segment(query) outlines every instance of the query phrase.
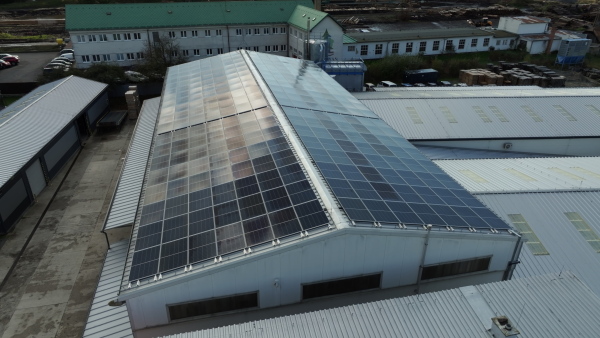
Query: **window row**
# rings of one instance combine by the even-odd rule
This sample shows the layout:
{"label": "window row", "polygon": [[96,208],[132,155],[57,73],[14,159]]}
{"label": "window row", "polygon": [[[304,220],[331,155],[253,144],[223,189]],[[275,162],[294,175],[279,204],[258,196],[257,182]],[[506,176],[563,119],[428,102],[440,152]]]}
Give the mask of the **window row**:
{"label": "window row", "polygon": [[264,27],[262,28],[247,28],[243,29],[241,28],[237,28],[235,32],[237,36],[246,35],[261,35],[280,34],[284,34],[287,32],[286,27]]}
{"label": "window row", "polygon": [[[263,46],[263,50],[261,51],[267,52],[274,52],[287,51],[287,45],[275,45],[271,46]],[[262,49],[258,46],[248,46],[244,47],[238,47],[237,50],[251,50],[256,52],[260,52],[261,50],[259,49]]]}
{"label": "window row", "polygon": [[[417,50],[419,53],[426,52],[430,41],[421,41],[417,43],[415,42],[405,42],[403,53],[412,53]],[[391,43],[391,54],[397,54],[401,52],[400,47],[400,43]],[[440,51],[441,41],[439,40],[433,40],[431,46],[431,51]],[[444,48],[447,51],[454,50],[455,46],[453,40],[446,40]],[[369,45],[360,45],[360,55],[365,56],[369,54]],[[375,48],[374,51],[375,55],[382,55],[384,44],[375,44]],[[464,50],[467,43],[467,39],[459,39],[457,49],[460,50]],[[476,48],[479,43],[479,38],[472,38],[469,42],[471,48]],[[490,44],[490,38],[484,38],[482,42],[482,47],[488,47]],[[347,52],[356,52],[356,45],[347,46]],[[508,44],[508,40],[496,40],[496,46],[501,44],[506,45]]]}
{"label": "window row", "polygon": [[127,60],[144,60],[144,52],[138,52],[136,53],[128,53],[106,54],[82,55],[81,56],[81,62],[85,63],[96,62],[124,61]]}
{"label": "window row", "polygon": [[141,33],[115,33],[113,34],[97,34],[79,35],[75,35],[75,39],[78,43],[93,42],[121,41],[122,40],[142,40]]}

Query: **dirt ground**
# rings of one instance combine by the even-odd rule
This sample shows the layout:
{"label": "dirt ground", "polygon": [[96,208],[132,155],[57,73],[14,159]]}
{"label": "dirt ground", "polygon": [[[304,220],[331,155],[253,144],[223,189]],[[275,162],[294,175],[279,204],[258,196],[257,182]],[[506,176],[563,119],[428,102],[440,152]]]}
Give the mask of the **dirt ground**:
{"label": "dirt ground", "polygon": [[572,71],[568,70],[554,70],[559,74],[566,77],[567,79],[565,86],[570,88],[577,87],[600,87],[600,82],[596,80],[593,80],[587,77],[583,76],[581,72]]}

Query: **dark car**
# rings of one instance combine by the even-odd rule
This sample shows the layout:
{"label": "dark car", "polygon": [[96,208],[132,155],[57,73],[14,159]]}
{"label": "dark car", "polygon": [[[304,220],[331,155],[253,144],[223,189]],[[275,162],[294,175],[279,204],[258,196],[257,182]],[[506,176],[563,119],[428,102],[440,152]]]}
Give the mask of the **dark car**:
{"label": "dark car", "polygon": [[19,60],[18,56],[12,55],[8,56],[6,56],[2,58],[2,60],[8,63],[9,63],[14,66],[19,64]]}
{"label": "dark car", "polygon": [[11,64],[5,61],[1,60],[0,61],[0,69],[8,68],[11,67]]}

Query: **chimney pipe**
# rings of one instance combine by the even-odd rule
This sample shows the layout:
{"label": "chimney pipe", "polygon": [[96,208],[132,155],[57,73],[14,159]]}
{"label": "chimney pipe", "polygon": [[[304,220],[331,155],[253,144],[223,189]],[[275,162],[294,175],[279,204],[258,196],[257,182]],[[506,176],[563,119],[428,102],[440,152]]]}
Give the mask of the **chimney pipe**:
{"label": "chimney pipe", "polygon": [[557,30],[557,28],[556,26],[552,26],[550,34],[549,41],[548,41],[545,53],[548,54],[550,54],[554,40],[555,34]]}

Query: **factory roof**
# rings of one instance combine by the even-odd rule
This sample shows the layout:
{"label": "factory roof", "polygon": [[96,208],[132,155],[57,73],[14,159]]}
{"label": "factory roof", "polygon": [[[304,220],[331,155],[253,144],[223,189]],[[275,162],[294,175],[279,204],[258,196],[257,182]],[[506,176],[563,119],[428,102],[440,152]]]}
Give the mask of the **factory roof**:
{"label": "factory roof", "polygon": [[250,336],[273,337],[396,337],[476,337],[487,338],[491,336],[492,318],[498,316],[507,316],[514,327],[511,333],[520,332],[522,337],[575,336],[594,337],[600,329],[600,298],[570,272],[565,272],[508,281],[465,287],[401,298],[397,298],[251,322],[212,329],[173,335],[169,338],[198,338],[207,337],[216,338]]}
{"label": "factory roof", "polygon": [[344,41],[344,43],[358,43],[369,42],[392,41],[412,40],[435,39],[469,37],[515,37],[519,35],[497,30],[489,31],[476,28],[453,28],[449,29],[434,29],[418,30],[396,31],[375,32],[357,33],[345,33],[350,39]]}

